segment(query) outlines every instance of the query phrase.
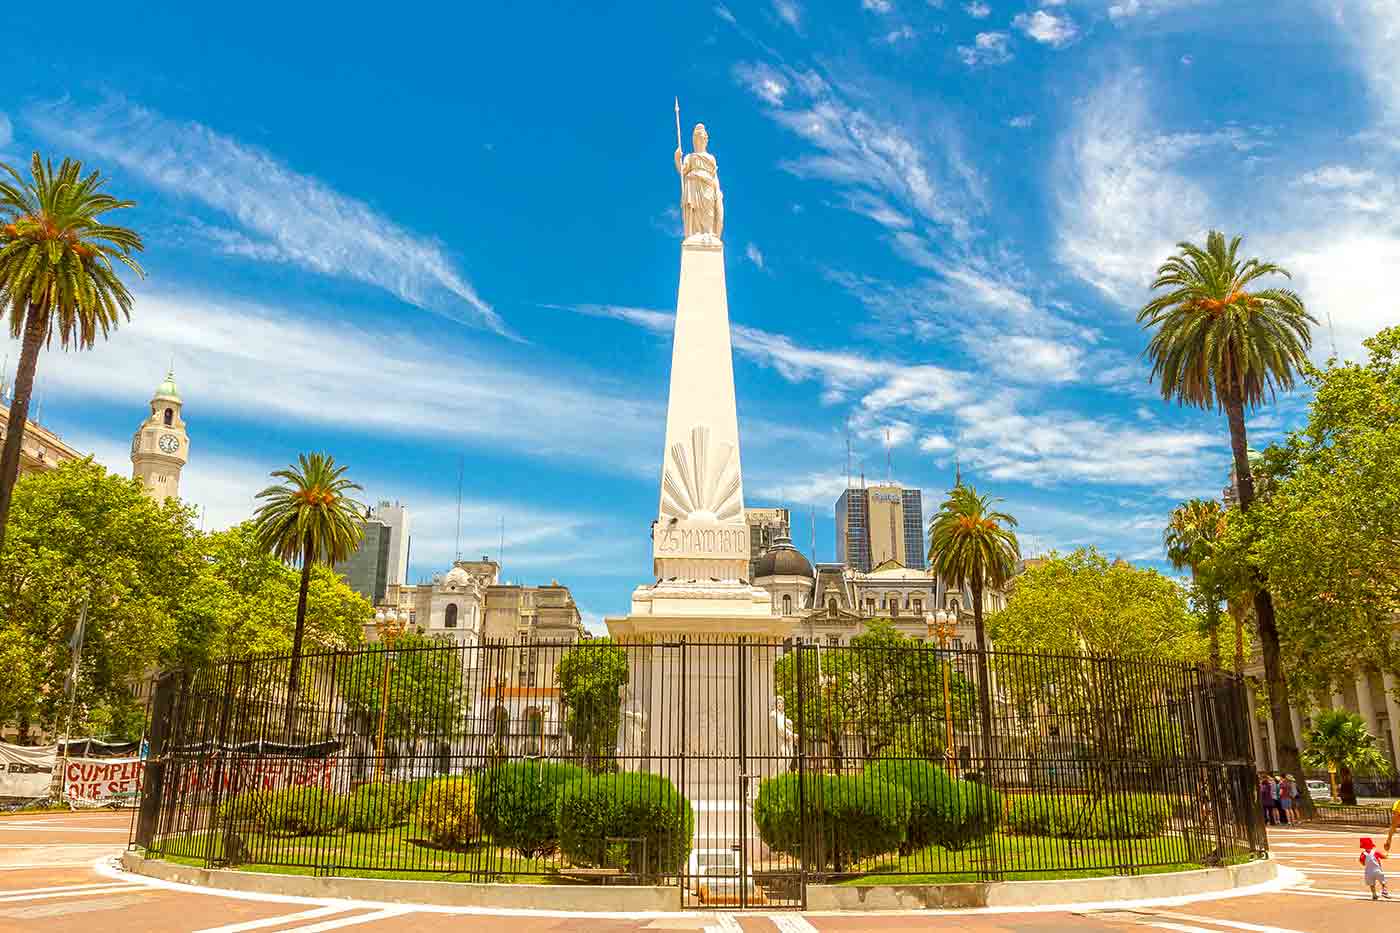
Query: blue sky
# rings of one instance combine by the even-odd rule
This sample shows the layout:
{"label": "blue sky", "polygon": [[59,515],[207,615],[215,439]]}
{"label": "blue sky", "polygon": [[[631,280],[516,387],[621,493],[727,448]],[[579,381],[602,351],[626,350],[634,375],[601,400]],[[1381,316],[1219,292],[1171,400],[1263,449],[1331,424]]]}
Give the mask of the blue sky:
{"label": "blue sky", "polygon": [[[150,3],[61,33],[18,6],[0,13],[8,65],[0,97],[0,161],[22,162],[31,150],[81,157],[112,176],[111,190],[140,202],[126,217],[149,241],[132,322],[91,354],[46,353],[38,375],[42,421],[124,473],[130,436],[173,356],[194,448],[181,488],[216,527],[244,518],[268,472],[308,449],[331,450],[375,498],[401,498],[414,513],[413,578],[447,568],[454,554],[458,465],[463,464],[462,555],[497,554],[503,517],[507,578],[570,584],[590,619],[621,612],[649,573],[679,251],[672,95],[679,95],[685,126],[706,122],[726,193],[726,253],[748,505],[788,504],[798,515],[794,536],[805,550],[814,509],[817,558],[833,559],[831,506],[844,485],[847,431],[868,477],[893,476],[938,501],[958,458],[965,476],[1020,517],[1026,551],[1085,544],[1159,567],[1162,516],[1184,496],[1219,493],[1228,459],[1223,417],[1169,407],[1152,394],[1133,318],[1153,269],[1177,241],[1215,226],[1248,235],[1247,248],[1285,264],[1322,324],[1316,354],[1358,355],[1362,337],[1400,319],[1391,277],[1400,262],[1400,9],[1393,0],[1269,3],[1186,0],[848,0],[762,3],[506,5],[429,13],[249,4],[198,12]],[[1252,417],[1252,439],[1261,445],[1298,422],[1303,400],[1292,396]]]}

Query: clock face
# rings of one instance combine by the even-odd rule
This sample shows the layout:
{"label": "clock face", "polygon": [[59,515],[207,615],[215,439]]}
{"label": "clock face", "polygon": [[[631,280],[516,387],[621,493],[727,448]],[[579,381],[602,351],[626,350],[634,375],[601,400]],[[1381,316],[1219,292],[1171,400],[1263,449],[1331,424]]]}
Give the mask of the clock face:
{"label": "clock face", "polygon": [[179,440],[175,435],[169,434],[163,434],[160,438],[158,444],[160,450],[167,454],[174,454],[179,448]]}

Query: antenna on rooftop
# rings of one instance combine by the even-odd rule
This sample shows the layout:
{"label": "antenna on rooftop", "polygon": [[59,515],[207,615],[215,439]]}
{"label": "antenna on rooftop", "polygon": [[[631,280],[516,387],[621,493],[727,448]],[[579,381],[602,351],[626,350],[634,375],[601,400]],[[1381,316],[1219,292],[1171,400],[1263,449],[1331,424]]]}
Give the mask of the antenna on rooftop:
{"label": "antenna on rooftop", "polygon": [[848,415],[846,422],[846,461],[847,489],[850,489],[852,485],[852,453],[850,433],[850,420]]}
{"label": "antenna on rooftop", "polygon": [[503,513],[500,518],[500,546],[498,552],[498,558],[502,566],[504,565],[504,539],[505,521]]}
{"label": "antenna on rooftop", "polygon": [[887,461],[887,485],[892,483],[892,459],[889,428],[885,427],[884,433]]}
{"label": "antenna on rooftop", "polygon": [[1331,346],[1331,354],[1333,358],[1339,358],[1335,336],[1335,329],[1331,312],[1328,310],[1327,317],[1329,330],[1329,334]]}
{"label": "antenna on rooftop", "polygon": [[809,505],[809,515],[810,543],[811,562],[814,568],[816,564],[815,555],[815,505]]}
{"label": "antenna on rooftop", "polygon": [[461,509],[463,474],[463,457],[459,454],[459,470],[457,494],[456,528],[455,549],[455,556],[454,560],[457,561],[461,559],[460,537],[461,529]]}

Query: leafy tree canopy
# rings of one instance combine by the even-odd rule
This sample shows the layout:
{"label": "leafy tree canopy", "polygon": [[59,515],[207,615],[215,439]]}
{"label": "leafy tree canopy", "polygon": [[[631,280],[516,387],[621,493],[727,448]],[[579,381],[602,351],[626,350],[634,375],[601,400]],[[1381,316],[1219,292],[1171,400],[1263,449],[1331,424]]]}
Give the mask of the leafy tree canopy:
{"label": "leafy tree canopy", "polygon": [[998,650],[1055,654],[1106,654],[1166,661],[1201,662],[1207,658],[1208,645],[1188,605],[1187,592],[1180,584],[1156,571],[1109,560],[1092,546],[1064,555],[1055,552],[1013,579],[1005,608],[989,617],[992,640]]}
{"label": "leafy tree canopy", "polygon": [[600,771],[613,752],[621,716],[620,689],[628,680],[629,669],[626,650],[604,637],[573,646],[564,653],[555,669],[555,675],[567,713],[566,725],[575,753],[583,756],[591,768]]}
{"label": "leafy tree canopy", "polygon": [[1400,328],[1388,328],[1365,342],[1371,356],[1367,364],[1331,361],[1325,368],[1307,367],[1303,375],[1314,392],[1306,426],[1265,451],[1261,460],[1261,498],[1246,516],[1232,515],[1225,545],[1237,562],[1256,566],[1276,596],[1286,672],[1293,692],[1327,690],[1337,677],[1349,677],[1360,663],[1395,671],[1399,663],[1389,632],[1400,606]]}
{"label": "leafy tree canopy", "polygon": [[406,632],[393,641],[392,650],[383,643],[375,643],[338,668],[337,675],[343,696],[351,711],[361,717],[361,724],[369,732],[376,730],[385,694],[385,663],[389,664],[385,731],[387,736],[398,737],[420,735],[448,736],[457,731],[461,718],[463,695],[462,652],[431,650],[451,644],[451,639]]}

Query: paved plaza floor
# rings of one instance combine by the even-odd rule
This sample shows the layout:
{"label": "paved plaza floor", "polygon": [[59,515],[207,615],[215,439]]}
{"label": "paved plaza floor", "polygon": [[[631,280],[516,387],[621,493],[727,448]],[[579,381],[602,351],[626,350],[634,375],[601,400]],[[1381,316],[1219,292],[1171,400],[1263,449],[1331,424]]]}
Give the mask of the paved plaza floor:
{"label": "paved plaza floor", "polygon": [[[643,931],[740,931],[744,933],[826,933],[870,931],[1085,931],[1169,930],[1178,933],[1311,933],[1394,927],[1400,919],[1400,901],[1373,903],[1361,882],[1356,832],[1290,827],[1271,830],[1271,845],[1279,863],[1300,873],[1288,887],[1268,893],[1193,901],[1168,907],[1122,904],[1090,911],[983,912],[838,915],[685,913],[635,918],[531,915],[491,916],[447,909],[288,899],[279,901],[176,888],[100,867],[97,863],[122,851],[129,831],[129,814],[58,814],[0,817],[0,931],[139,933],[170,930],[185,933],[315,933],[344,929],[374,933],[434,933],[438,931]],[[1396,887],[1400,895],[1400,867],[1396,867]]]}

